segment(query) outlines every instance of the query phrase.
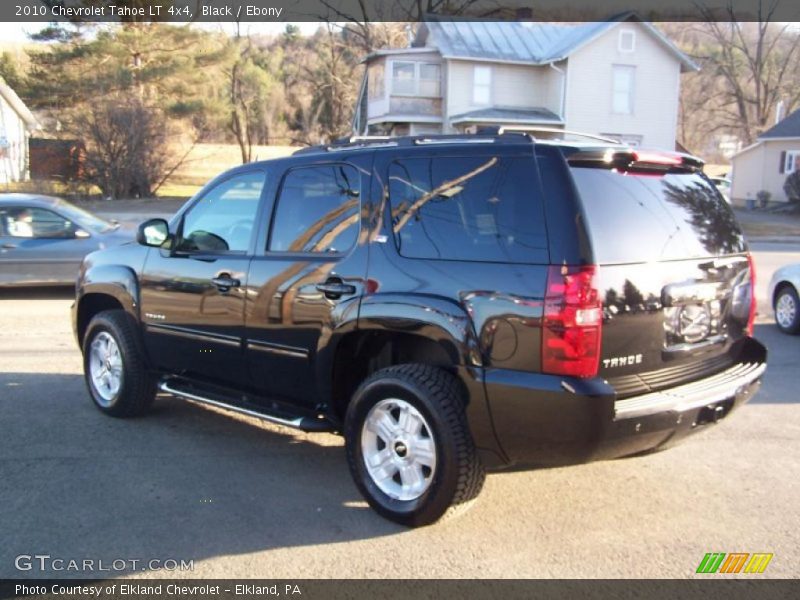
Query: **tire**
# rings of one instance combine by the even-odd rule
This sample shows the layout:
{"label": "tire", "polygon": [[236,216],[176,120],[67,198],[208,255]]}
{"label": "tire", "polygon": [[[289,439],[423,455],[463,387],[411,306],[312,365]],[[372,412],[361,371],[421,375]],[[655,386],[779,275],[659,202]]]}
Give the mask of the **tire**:
{"label": "tire", "polygon": [[443,370],[420,364],[404,364],[383,369],[374,373],[359,386],[348,408],[344,429],[348,464],[357,487],[373,509],[386,518],[409,527],[423,526],[460,512],[469,506],[481,491],[485,478],[485,473],[470,435],[461,394],[455,378]]}
{"label": "tire", "polygon": [[779,291],[775,298],[774,308],[775,310],[775,320],[779,329],[785,333],[790,334],[797,334],[800,330],[800,302],[798,299],[798,294],[794,287],[790,285],[784,285]]}
{"label": "tire", "polygon": [[[137,338],[137,333],[134,322],[123,310],[112,310],[99,313],[90,321],[83,343],[84,376],[89,393],[98,409],[111,416],[123,418],[142,415],[151,407],[156,395],[156,379],[148,372],[142,350]],[[119,385],[112,385],[115,381]]]}

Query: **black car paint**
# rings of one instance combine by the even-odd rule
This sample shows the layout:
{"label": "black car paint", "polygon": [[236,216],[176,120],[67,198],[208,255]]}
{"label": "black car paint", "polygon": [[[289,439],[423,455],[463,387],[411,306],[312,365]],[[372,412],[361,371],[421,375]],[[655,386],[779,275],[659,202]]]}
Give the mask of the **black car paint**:
{"label": "black car paint", "polygon": [[[452,152],[440,147],[414,148],[414,156],[516,156],[531,160],[529,187],[543,197],[549,244],[547,264],[501,264],[403,258],[396,248],[387,202],[387,169],[399,150],[386,149],[312,153],[239,167],[212,181],[170,221],[171,232],[179,231],[183,214],[221,179],[256,168],[268,174],[248,254],[235,256],[177,255],[167,248],[123,247],[89,255],[82,268],[74,319],[79,341],[86,326],[87,297],[108,294],[142,325],[144,343],[154,369],[235,389],[259,399],[275,398],[306,411],[322,412],[338,423],[332,380],[339,349],[351,334],[369,332],[401,332],[435,342],[461,381],[468,400],[467,414],[474,439],[489,467],[517,463],[558,464],[643,451],[685,434],[694,415],[640,419],[637,424],[614,422],[615,378],[625,377],[626,369],[603,369],[597,378],[585,380],[540,373],[541,325],[548,264],[594,264],[595,258],[583,208],[566,163],[569,148],[525,142],[459,147]],[[360,170],[362,181],[360,232],[356,246],[343,256],[274,254],[266,250],[270,220],[283,173],[295,165],[348,163]],[[660,266],[655,272],[650,264],[600,267],[604,289],[617,289],[628,281],[648,297],[658,298],[659,308],[644,306],[617,313],[603,325],[610,330],[659,328],[663,286],[678,279],[709,280],[701,259]],[[743,336],[740,326],[715,350],[734,360],[757,342]],[[353,294],[330,297],[315,287],[332,278],[353,286]],[[234,276],[242,285],[222,292],[208,282],[223,273]],[[651,347],[645,366],[657,369],[665,359],[660,348]],[[744,258],[715,278],[735,278],[747,264]],[[603,357],[628,351],[613,344],[603,350]],[[677,360],[697,361],[697,353],[690,352]],[[283,318],[286,310],[301,318]]]}

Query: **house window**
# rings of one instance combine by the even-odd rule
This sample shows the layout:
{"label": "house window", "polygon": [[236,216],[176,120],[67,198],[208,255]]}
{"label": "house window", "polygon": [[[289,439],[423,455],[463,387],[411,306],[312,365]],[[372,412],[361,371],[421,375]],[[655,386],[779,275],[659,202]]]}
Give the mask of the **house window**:
{"label": "house window", "polygon": [[491,67],[483,66],[475,66],[473,76],[473,103],[477,105],[488,105],[491,101],[491,82],[492,74]]}
{"label": "house window", "polygon": [[800,171],[800,150],[794,150],[792,151],[788,151],[785,153],[784,166],[783,172],[788,175],[796,171]]}
{"label": "house window", "polygon": [[416,92],[416,83],[415,76],[416,67],[414,62],[393,62],[393,70],[392,93],[402,95],[414,95]]}
{"label": "house window", "polygon": [[635,34],[634,30],[624,29],[619,32],[618,41],[618,48],[619,52],[628,53],[634,52],[635,48]]}
{"label": "house window", "polygon": [[385,70],[383,64],[378,63],[370,66],[368,73],[368,96],[370,100],[384,98],[385,94]]}
{"label": "house window", "polygon": [[635,67],[626,65],[613,65],[613,72],[612,105],[612,112],[616,114],[632,114],[634,111],[634,95],[635,73]]}
{"label": "house window", "polygon": [[419,95],[423,96],[434,97],[440,96],[440,83],[441,79],[440,68],[439,64],[433,64],[419,63]]}
{"label": "house window", "polygon": [[405,61],[394,61],[392,67],[392,95],[406,95],[430,97],[439,97],[441,89],[441,72],[440,65],[436,64]]}

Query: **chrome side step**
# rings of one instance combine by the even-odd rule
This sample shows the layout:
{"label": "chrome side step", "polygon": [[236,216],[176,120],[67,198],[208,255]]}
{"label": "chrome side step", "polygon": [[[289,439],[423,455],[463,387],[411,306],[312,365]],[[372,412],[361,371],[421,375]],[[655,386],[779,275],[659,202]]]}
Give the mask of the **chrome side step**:
{"label": "chrome side step", "polygon": [[326,432],[335,431],[333,424],[323,419],[316,419],[305,416],[299,416],[291,418],[282,417],[272,414],[203,396],[198,393],[173,386],[170,380],[164,380],[159,385],[159,389],[188,401],[200,404],[208,405],[228,411],[249,416],[288,427],[308,432]]}

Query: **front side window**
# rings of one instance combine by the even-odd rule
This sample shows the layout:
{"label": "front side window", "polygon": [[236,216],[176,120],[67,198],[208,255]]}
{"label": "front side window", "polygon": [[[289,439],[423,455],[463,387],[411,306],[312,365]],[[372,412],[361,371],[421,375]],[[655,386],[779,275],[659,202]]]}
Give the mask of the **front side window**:
{"label": "front side window", "polygon": [[360,180],[358,171],[352,166],[339,164],[295,168],[287,173],[284,179],[276,205],[269,247],[269,251],[309,253],[344,253],[354,246],[358,235],[360,214]]}
{"label": "front side window", "polygon": [[389,191],[393,231],[400,255],[410,258],[418,258],[491,262],[532,263],[547,262],[547,244],[542,205],[532,159],[488,157],[448,157],[409,159],[394,162],[389,169]]}
{"label": "front side window", "polygon": [[47,209],[19,207],[0,210],[0,220],[2,220],[3,229],[8,236],[22,238],[68,238],[75,237],[77,229],[71,221],[56,213]]}
{"label": "front side window", "polygon": [[612,111],[616,114],[632,114],[634,109],[633,103],[634,95],[635,73],[635,67],[627,65],[614,65],[613,70]]}
{"label": "front side window", "polygon": [[235,176],[220,183],[207,192],[186,214],[183,221],[182,234],[177,250],[191,252],[244,252],[248,249],[265,180],[265,174],[260,170]]}
{"label": "front side window", "polygon": [[473,76],[473,103],[477,105],[486,105],[490,104],[491,98],[491,75],[492,77],[491,67],[483,66],[475,66]]}

